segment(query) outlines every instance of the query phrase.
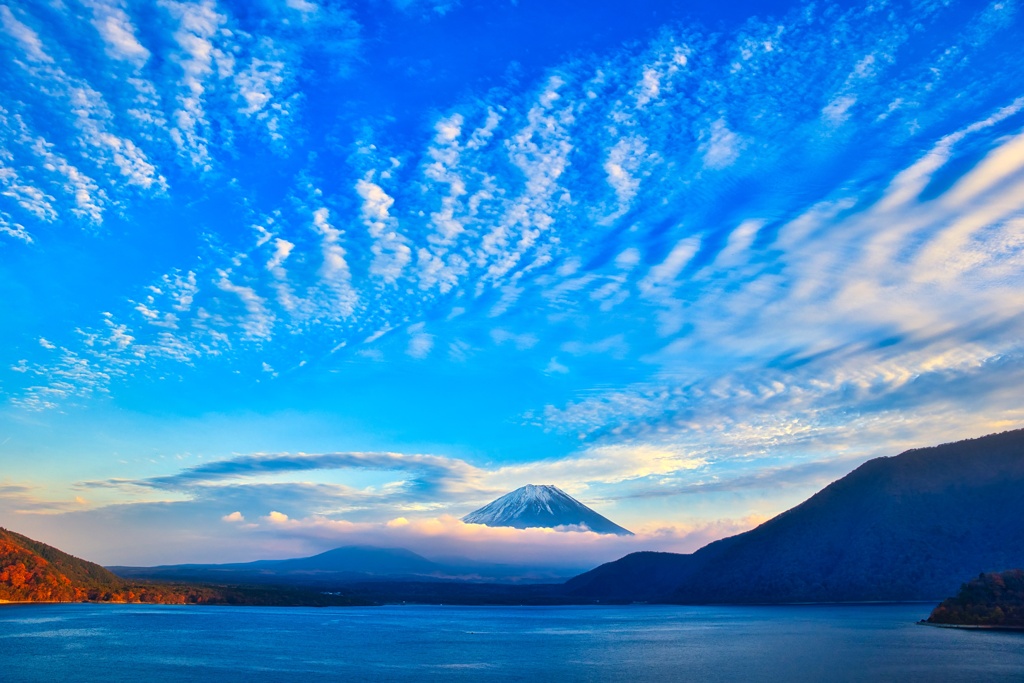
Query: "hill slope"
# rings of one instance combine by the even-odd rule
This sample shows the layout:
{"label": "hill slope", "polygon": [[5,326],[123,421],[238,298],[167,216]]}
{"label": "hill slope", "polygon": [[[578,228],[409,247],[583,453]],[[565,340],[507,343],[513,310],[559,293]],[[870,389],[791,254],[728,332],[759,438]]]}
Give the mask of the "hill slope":
{"label": "hill slope", "polygon": [[1024,513],[1024,429],[871,460],[799,505],[752,530],[705,546],[691,555],[633,554],[569,580],[565,588],[573,596],[601,599],[644,600],[689,603],[739,603],[940,599],[954,593],[964,577],[1024,565],[1024,525],[1018,524]]}
{"label": "hill slope", "polygon": [[554,486],[548,485],[526,485],[497,499],[462,518],[464,522],[500,527],[529,528],[554,528],[562,526],[581,526],[600,534],[634,535],[629,531],[614,523]]}
{"label": "hill slope", "polygon": [[97,589],[105,584],[119,583],[118,578],[101,566],[81,560],[51,547],[0,527],[0,600],[11,601],[69,601],[86,599],[89,589]]}
{"label": "hill slope", "polygon": [[53,547],[0,527],[0,602],[139,602],[169,604],[329,605],[366,604],[365,599],[305,591],[229,586],[198,586],[181,583],[127,581],[99,565],[72,556]]}

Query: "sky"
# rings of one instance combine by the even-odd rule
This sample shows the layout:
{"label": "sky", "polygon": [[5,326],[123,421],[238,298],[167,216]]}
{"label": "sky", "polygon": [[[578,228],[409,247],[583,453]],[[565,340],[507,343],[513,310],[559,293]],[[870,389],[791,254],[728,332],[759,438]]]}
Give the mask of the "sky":
{"label": "sky", "polygon": [[[0,524],[106,565],[236,561],[309,554],[342,545],[368,544],[491,561],[591,565],[637,550],[692,551],[709,541],[746,530],[788,508],[873,457],[1024,426],[1024,62],[1019,58],[1024,24],[1018,1],[894,0],[869,3],[475,0],[35,0],[0,6]],[[574,531],[492,529],[460,522],[460,516],[527,483],[556,485],[637,535],[622,539]]]}

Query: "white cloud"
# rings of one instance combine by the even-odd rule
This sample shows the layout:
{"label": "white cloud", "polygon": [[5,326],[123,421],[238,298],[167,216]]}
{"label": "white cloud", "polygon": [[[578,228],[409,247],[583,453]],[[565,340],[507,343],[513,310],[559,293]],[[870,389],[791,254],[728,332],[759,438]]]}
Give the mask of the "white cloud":
{"label": "white cloud", "polygon": [[[943,197],[943,204],[950,209],[958,209],[1003,186],[1008,186],[1008,181],[1019,178],[1024,170],[1024,133],[1019,133],[1004,140],[962,178]],[[1018,100],[1015,104],[1019,107],[1024,101]]]}
{"label": "white cloud", "polygon": [[637,194],[641,180],[637,173],[643,161],[646,150],[646,145],[643,139],[635,136],[621,139],[609,150],[604,166],[608,184],[614,189],[618,202],[618,209],[605,220],[616,218],[626,213]]}
{"label": "white cloud", "polygon": [[651,101],[657,98],[660,92],[660,73],[654,68],[645,68],[640,83],[638,84],[637,107],[644,107]]}
{"label": "white cloud", "polygon": [[841,95],[829,102],[822,110],[822,116],[835,126],[843,123],[849,118],[849,110],[856,104],[857,100],[855,96],[849,95]]}
{"label": "white cloud", "polygon": [[629,347],[625,340],[625,335],[620,333],[591,343],[584,343],[577,341],[564,342],[560,348],[567,353],[577,356],[596,354],[606,354],[616,358],[623,358],[629,351]]}
{"label": "white cloud", "polygon": [[288,55],[268,37],[263,36],[252,50],[253,54],[247,65],[235,74],[234,83],[237,90],[235,97],[239,104],[238,112],[243,116],[262,123],[271,141],[287,147],[287,125],[294,116],[294,107],[299,99],[297,95],[286,95],[287,91],[294,88],[292,69]]}
{"label": "white cloud", "polygon": [[351,274],[345,257],[347,252],[341,245],[342,231],[333,227],[329,222],[329,211],[321,207],[313,213],[313,227],[321,235],[321,249],[323,260],[320,270],[320,276],[325,285],[332,294],[332,301],[329,311],[330,318],[343,318],[351,316],[355,308],[358,296],[351,284]]}
{"label": "white cloud", "polygon": [[737,134],[729,129],[724,119],[720,118],[710,124],[710,128],[701,136],[705,139],[701,148],[703,152],[703,162],[705,167],[711,169],[721,169],[731,165],[738,159],[739,155],[745,144],[744,140]]}
{"label": "white cloud", "polygon": [[198,291],[196,276],[195,271],[189,271],[184,277],[178,272],[163,276],[163,283],[169,287],[169,295],[173,300],[173,306],[175,310],[182,312],[190,311],[194,298]]}
{"label": "white cloud", "polygon": [[44,160],[48,169],[61,175],[65,180],[64,191],[74,198],[75,206],[71,211],[79,217],[86,219],[95,224],[102,223],[103,205],[106,199],[104,191],[100,190],[93,179],[81,172],[64,158],[50,151],[51,146],[40,137],[36,143],[35,148],[40,158]]}
{"label": "white cloud", "polygon": [[568,195],[560,190],[559,180],[567,167],[572,149],[570,127],[574,120],[572,101],[561,102],[560,92],[567,84],[562,75],[551,76],[526,115],[527,124],[514,134],[507,144],[510,161],[523,173],[525,185],[520,195],[508,205],[499,223],[483,237],[476,253],[477,265],[486,268],[485,281],[498,282],[519,266],[525,254],[534,249],[540,239],[552,230],[554,223],[553,213],[560,204],[569,201]]}
{"label": "white cloud", "polygon": [[410,356],[418,359],[422,359],[428,356],[434,345],[434,339],[433,335],[421,332],[411,334],[406,353]]}
{"label": "white cloud", "polygon": [[83,4],[91,10],[93,16],[92,23],[105,42],[107,53],[113,58],[127,61],[138,67],[144,66],[151,54],[138,40],[135,27],[125,10],[124,0],[83,0]]}
{"label": "white cloud", "polygon": [[259,296],[253,288],[235,284],[229,280],[229,274],[225,271],[218,271],[219,280],[215,281],[216,286],[223,291],[234,294],[238,297],[245,309],[246,315],[237,323],[248,339],[269,339],[272,335],[273,326],[275,322],[275,317],[267,307],[266,300]]}
{"label": "white cloud", "polygon": [[362,209],[363,220],[373,241],[371,249],[374,256],[370,269],[371,274],[381,278],[386,283],[394,285],[411,259],[411,251],[405,238],[399,233],[397,220],[390,215],[390,210],[395,201],[380,186],[374,183],[368,178],[358,180],[355,187],[356,191],[363,200]]}
{"label": "white cloud", "polygon": [[274,252],[270,260],[268,260],[265,266],[267,270],[272,272],[278,270],[291,253],[295,246],[294,243],[288,241],[277,237],[274,241]]}
{"label": "white cloud", "polygon": [[[113,130],[114,117],[104,97],[85,80],[73,78],[49,59],[40,64],[21,64],[31,86],[57,111],[68,116],[72,124],[81,133],[77,144],[95,154],[86,154],[85,162],[102,167],[113,163],[131,183],[147,189],[166,190],[166,182],[146,156],[129,138],[117,135]],[[7,133],[38,157],[43,168],[65,178],[65,190],[75,201],[73,212],[98,223],[101,206],[105,203],[105,193],[97,188],[97,183],[68,160],[67,156],[55,151],[55,146],[43,136],[33,132],[21,114],[12,115],[0,106],[0,134]]]}
{"label": "white cloud", "polygon": [[[85,357],[65,348],[59,348],[56,361],[46,365],[27,365],[24,374],[39,378],[40,383],[26,387],[19,396],[10,399],[13,404],[29,411],[51,410],[63,403],[91,398],[97,394],[106,393],[113,376],[125,376],[124,364],[109,365]],[[103,355],[101,351],[95,355],[102,359]],[[101,346],[105,345],[104,340],[98,340]]]}
{"label": "white cloud", "polygon": [[716,258],[715,266],[719,268],[733,266],[749,261],[750,254],[748,253],[759,231],[764,225],[765,221],[758,219],[749,219],[742,222],[729,236],[727,244],[719,253]]}
{"label": "white cloud", "polygon": [[363,344],[369,344],[379,339],[394,329],[390,326],[385,326],[370,335],[363,340]]}
{"label": "white cloud", "polygon": [[0,22],[5,32],[20,44],[26,56],[30,59],[37,62],[52,63],[53,59],[45,52],[42,42],[37,33],[17,18],[8,6],[4,5],[0,7]]}
{"label": "white cloud", "polygon": [[[236,74],[235,79],[239,95],[244,104],[239,111],[246,116],[258,116],[265,113],[272,101],[274,96],[273,91],[284,82],[285,63],[281,61],[266,61],[254,58],[246,70]],[[282,137],[278,131],[272,129],[272,133],[275,138]]]}
{"label": "white cloud", "polygon": [[639,250],[634,247],[629,247],[618,254],[615,259],[616,266],[624,270],[630,270],[640,263],[641,257]]}
{"label": "white cloud", "polygon": [[0,233],[21,241],[27,244],[33,243],[33,239],[24,226],[11,220],[10,216],[0,212]]}
{"label": "white cloud", "polygon": [[172,118],[174,126],[170,132],[171,138],[182,153],[197,167],[209,170],[210,162],[208,132],[210,124],[205,111],[204,97],[209,86],[208,79],[215,75],[215,66],[229,69],[230,57],[215,46],[214,38],[227,20],[226,16],[217,12],[215,2],[208,0],[192,3],[179,2],[175,0],[163,0],[161,4],[178,24],[172,36],[181,50],[174,58],[182,72],[177,99],[178,107]]}
{"label": "white cloud", "polygon": [[590,448],[574,456],[549,460],[540,460],[525,464],[500,467],[488,475],[491,485],[500,488],[519,486],[516,482],[528,482],[535,481],[555,484],[571,493],[583,493],[591,485],[598,483],[612,484],[659,475],[666,475],[700,469],[708,464],[706,459],[691,454],[682,449],[644,444],[622,444]]}
{"label": "white cloud", "polygon": [[466,148],[472,150],[478,150],[485,147],[493,138],[496,130],[502,119],[502,116],[492,108],[488,108],[484,124],[475,130],[473,132],[466,144]]}
{"label": "white cloud", "polygon": [[[55,198],[34,186],[24,184],[12,168],[0,166],[0,186],[2,190],[0,196],[10,197],[23,209],[42,221],[51,222],[57,219],[58,214],[53,204]],[[10,227],[6,232],[12,236],[27,235],[24,230],[18,231]]]}
{"label": "white cloud", "polygon": [[535,346],[539,341],[536,335],[529,333],[516,334],[500,328],[496,328],[491,331],[491,337],[496,344],[501,345],[508,343],[512,344],[518,350],[526,350]]}
{"label": "white cloud", "polygon": [[569,368],[561,363],[554,357],[552,357],[545,368],[544,372],[547,374],[567,374],[570,372]]}
{"label": "white cloud", "polygon": [[663,262],[651,268],[647,275],[638,284],[640,291],[646,295],[651,295],[666,287],[671,287],[677,277],[698,252],[701,242],[700,236],[685,237],[677,243],[666,257]]}

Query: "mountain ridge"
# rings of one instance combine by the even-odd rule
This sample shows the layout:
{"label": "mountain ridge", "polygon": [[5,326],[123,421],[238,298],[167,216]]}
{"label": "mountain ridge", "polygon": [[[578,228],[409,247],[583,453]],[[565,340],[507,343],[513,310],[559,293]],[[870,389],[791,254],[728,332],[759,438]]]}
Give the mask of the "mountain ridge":
{"label": "mountain ridge", "polygon": [[148,567],[134,566],[111,566],[107,568],[122,577],[137,579],[245,583],[267,585],[305,585],[326,588],[360,582],[443,581],[535,583],[566,580],[574,572],[547,567],[527,567],[474,561],[456,558],[446,561],[434,561],[405,548],[356,545],[339,547],[308,557],[216,564],[179,564]]}
{"label": "mountain ridge", "polygon": [[913,450],[870,460],[800,504],[749,531],[708,544],[690,555],[631,554],[571,579],[565,586],[570,595],[582,598],[690,603],[738,603],[939,600],[955,591],[965,577],[1024,565],[1024,528],[998,521],[1018,519],[1024,514],[1024,429]]}

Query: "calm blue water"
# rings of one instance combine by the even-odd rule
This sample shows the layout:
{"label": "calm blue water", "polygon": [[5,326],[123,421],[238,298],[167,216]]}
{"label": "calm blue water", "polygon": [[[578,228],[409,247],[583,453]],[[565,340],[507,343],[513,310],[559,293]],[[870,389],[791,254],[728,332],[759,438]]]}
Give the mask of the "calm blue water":
{"label": "calm blue water", "polygon": [[1024,680],[1024,634],[960,631],[914,625],[929,612],[930,606],[663,607],[483,607],[263,608],[91,605],[0,606],[0,681],[421,681],[425,680],[612,681],[1019,681]]}

